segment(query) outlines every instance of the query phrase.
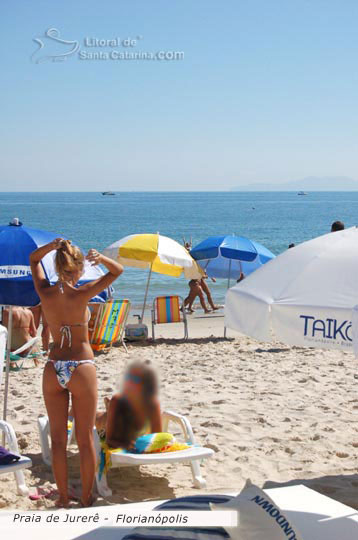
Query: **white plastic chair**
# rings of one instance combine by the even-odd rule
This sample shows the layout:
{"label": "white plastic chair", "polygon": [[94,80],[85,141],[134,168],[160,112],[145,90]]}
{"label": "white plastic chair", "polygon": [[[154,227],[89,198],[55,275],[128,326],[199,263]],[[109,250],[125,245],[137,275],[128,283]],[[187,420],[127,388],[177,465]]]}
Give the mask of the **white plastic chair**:
{"label": "white plastic chair", "polygon": [[[11,351],[10,356],[10,362],[15,362],[22,361],[22,364],[26,359],[30,359],[33,349],[41,342],[41,338],[39,336],[35,336],[28,341],[20,347],[14,351]],[[39,352],[35,355],[42,358],[42,354],[43,353]],[[27,351],[24,356],[19,356],[25,351]],[[21,363],[21,367],[18,369],[21,369],[22,365]]]}
{"label": "white plastic chair", "polygon": [[[206,487],[206,482],[201,473],[200,462],[204,459],[211,457],[214,453],[212,449],[196,445],[194,436],[190,422],[186,417],[170,411],[164,411],[162,414],[163,426],[163,431],[167,432],[170,421],[180,427],[186,442],[192,444],[191,448],[177,451],[151,454],[111,453],[111,468],[116,468],[128,466],[134,466],[154,464],[164,464],[176,462],[186,463],[190,463],[193,479],[194,487],[199,489]],[[48,465],[51,465],[51,459],[49,422],[48,417],[44,416],[38,418],[38,423],[43,461]],[[104,497],[111,496],[112,492],[107,483],[107,478],[104,472],[100,478],[97,471],[96,476],[97,489],[100,495]],[[96,428],[94,426],[94,439],[97,456],[99,462],[101,455],[101,445]],[[74,424],[71,431],[68,436],[68,443],[70,443],[74,437]]]}
{"label": "white plastic chair", "polygon": [[17,442],[16,436],[13,427],[8,423],[4,421],[0,421],[0,430],[5,434],[5,438],[10,452],[16,454],[20,456],[20,460],[7,465],[0,465],[0,474],[9,473],[14,473],[16,480],[18,493],[21,495],[28,495],[29,491],[26,485],[25,478],[22,469],[28,468],[32,466],[32,462],[30,458],[20,455]]}

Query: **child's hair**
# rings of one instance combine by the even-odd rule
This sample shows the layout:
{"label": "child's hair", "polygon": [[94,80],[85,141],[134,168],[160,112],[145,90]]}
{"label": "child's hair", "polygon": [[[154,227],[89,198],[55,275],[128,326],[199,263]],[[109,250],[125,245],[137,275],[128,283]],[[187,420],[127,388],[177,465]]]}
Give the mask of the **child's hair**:
{"label": "child's hair", "polygon": [[63,278],[67,273],[71,273],[77,271],[82,270],[84,265],[84,256],[81,250],[76,246],[72,245],[71,241],[67,240],[63,240],[60,248],[57,250],[55,260],[55,267],[59,278]]}
{"label": "child's hair", "polygon": [[135,439],[140,427],[138,424],[134,411],[127,399],[123,397],[119,397],[116,402],[115,415],[115,427],[113,437],[111,440],[107,440],[108,445],[113,448],[120,448],[129,449],[132,443]]}
{"label": "child's hair", "polygon": [[[137,436],[138,432],[144,427],[138,421],[134,410],[126,397],[121,396],[117,399],[115,413],[115,434],[112,441],[106,441],[110,446],[128,449]],[[130,365],[126,371],[125,376],[135,370],[141,371],[143,400],[145,408],[146,417],[149,418],[153,409],[154,403],[154,399],[158,391],[158,383],[156,373],[149,361],[143,362],[135,362]]]}

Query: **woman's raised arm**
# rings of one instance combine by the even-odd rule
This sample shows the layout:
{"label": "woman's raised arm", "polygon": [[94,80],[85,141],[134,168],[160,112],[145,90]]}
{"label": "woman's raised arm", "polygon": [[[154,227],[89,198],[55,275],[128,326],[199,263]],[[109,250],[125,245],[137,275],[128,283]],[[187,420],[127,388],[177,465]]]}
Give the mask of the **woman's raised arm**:
{"label": "woman's raised arm", "polygon": [[86,257],[86,259],[94,266],[100,264],[104,265],[108,271],[105,275],[91,282],[81,286],[80,289],[87,294],[89,298],[91,298],[105,289],[122,274],[123,270],[123,266],[115,261],[101,254],[95,249],[90,249]]}
{"label": "woman's raised arm", "polygon": [[45,273],[41,264],[41,261],[45,255],[54,250],[57,250],[62,244],[63,238],[56,238],[56,239],[45,245],[38,248],[31,253],[29,258],[32,275],[35,287],[37,293],[44,288],[49,286],[49,282],[46,278]]}

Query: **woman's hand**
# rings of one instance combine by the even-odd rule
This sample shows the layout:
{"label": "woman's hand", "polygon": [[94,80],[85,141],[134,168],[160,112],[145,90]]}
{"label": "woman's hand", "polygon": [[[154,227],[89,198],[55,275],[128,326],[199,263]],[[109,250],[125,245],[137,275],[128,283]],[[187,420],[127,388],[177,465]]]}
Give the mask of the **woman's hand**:
{"label": "woman's hand", "polygon": [[95,249],[90,249],[87,254],[86,258],[87,262],[88,260],[92,266],[95,266],[101,263],[102,257],[102,255]]}
{"label": "woman's hand", "polygon": [[56,238],[47,244],[40,247],[33,251],[30,255],[30,263],[34,264],[38,264],[44,256],[54,250],[57,250],[62,247],[64,240],[63,238]]}
{"label": "woman's hand", "polygon": [[55,239],[49,244],[51,245],[53,250],[57,250],[62,247],[64,240],[64,239],[60,237]]}

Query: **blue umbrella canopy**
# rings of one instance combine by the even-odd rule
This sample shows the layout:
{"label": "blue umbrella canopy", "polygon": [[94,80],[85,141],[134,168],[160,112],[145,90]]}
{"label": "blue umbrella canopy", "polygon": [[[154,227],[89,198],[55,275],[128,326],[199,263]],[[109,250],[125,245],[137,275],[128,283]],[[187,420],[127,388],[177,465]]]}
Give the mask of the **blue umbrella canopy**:
{"label": "blue umbrella canopy", "polygon": [[[29,258],[31,252],[55,239],[60,235],[50,232],[33,229],[26,227],[21,224],[15,225],[11,225],[5,226],[0,226],[0,305],[34,306],[38,304],[40,300],[35,290],[30,267]],[[56,282],[57,278],[54,266],[54,251],[44,257],[42,263],[47,279],[52,283]],[[89,265],[85,265],[85,272],[79,284],[82,284],[94,280],[104,274],[99,267],[93,267]],[[108,291],[104,291],[92,300],[104,302],[108,296]]]}
{"label": "blue umbrella canopy", "polygon": [[238,279],[242,271],[246,276],[276,256],[259,243],[242,236],[228,235],[225,236],[212,236],[207,238],[192,249],[190,253],[194,259],[198,261],[201,267],[206,270],[207,274],[211,277],[219,278]]}

